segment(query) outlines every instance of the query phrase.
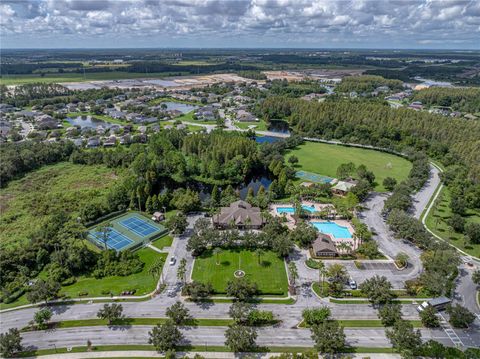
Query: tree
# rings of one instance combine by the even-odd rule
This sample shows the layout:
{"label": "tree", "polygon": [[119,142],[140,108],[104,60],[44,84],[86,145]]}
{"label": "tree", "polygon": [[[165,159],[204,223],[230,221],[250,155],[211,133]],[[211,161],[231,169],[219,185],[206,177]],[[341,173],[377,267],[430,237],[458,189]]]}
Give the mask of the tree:
{"label": "tree", "polygon": [[177,279],[178,279],[183,283],[185,282],[185,278],[187,261],[185,258],[182,258],[179,263],[179,265],[177,271]]}
{"label": "tree", "polygon": [[480,285],[480,270],[475,270],[472,274],[472,280],[476,285]]}
{"label": "tree", "polygon": [[184,287],[185,294],[190,296],[191,300],[195,301],[206,298],[213,292],[213,288],[211,284],[212,283],[203,283],[194,281],[190,283],[187,283]]}
{"label": "tree", "polygon": [[164,257],[160,257],[149,267],[148,272],[152,277],[157,278],[155,277],[160,277],[163,271],[163,267],[165,263],[165,259]]}
{"label": "tree", "polygon": [[469,325],[473,323],[475,319],[475,315],[466,308],[458,304],[454,305],[447,306],[447,312],[450,317],[449,321],[452,326],[456,328],[465,328],[469,327]]}
{"label": "tree", "polygon": [[407,254],[403,252],[401,252],[396,255],[395,260],[397,264],[400,268],[405,268],[408,264],[408,260],[409,258]]}
{"label": "tree", "polygon": [[390,303],[383,305],[379,310],[379,316],[383,325],[386,326],[393,326],[396,321],[401,320],[401,308],[400,304],[396,303]]}
{"label": "tree", "polygon": [[5,357],[12,357],[14,354],[23,350],[22,342],[22,338],[20,332],[17,328],[10,328],[7,333],[0,333],[0,353]]}
{"label": "tree", "polygon": [[324,282],[325,278],[328,274],[328,270],[326,267],[324,262],[320,260],[320,261],[316,262],[318,263],[319,279],[319,282],[321,286],[321,294],[323,297],[324,293]]}
{"label": "tree", "polygon": [[280,257],[286,257],[293,249],[294,245],[293,242],[285,235],[283,234],[276,237],[272,245],[272,250]]}
{"label": "tree", "polygon": [[300,246],[304,248],[309,248],[310,246],[315,240],[317,238],[318,232],[315,227],[314,227],[309,223],[304,221],[300,221],[296,226],[294,230],[290,231],[289,236],[290,240],[296,243]]}
{"label": "tree", "polygon": [[182,212],[178,212],[176,215],[172,216],[168,219],[166,220],[165,225],[174,233],[172,234],[178,235],[183,234],[186,229],[188,224],[186,216]]}
{"label": "tree", "polygon": [[184,305],[184,304],[179,301],[177,301],[171,306],[167,308],[166,313],[167,317],[169,317],[175,324],[179,325],[183,324],[191,318],[189,311]]}
{"label": "tree", "polygon": [[260,249],[262,248],[257,248],[255,251],[256,256],[257,256],[259,266],[262,262],[261,261],[261,257],[265,254],[264,250]]}
{"label": "tree", "polygon": [[414,331],[413,326],[410,322],[403,320],[397,320],[391,330],[386,330],[386,336],[390,341],[393,347],[398,350],[403,357],[412,357],[417,354],[420,348],[422,343],[421,338],[421,334],[419,330]]}
{"label": "tree", "polygon": [[330,319],[331,312],[330,308],[326,307],[319,307],[321,308],[304,309],[302,312],[302,316],[305,323],[310,326],[318,324],[320,324]]}
{"label": "tree", "polygon": [[221,194],[219,190],[217,185],[214,185],[214,186],[211,193],[211,201],[210,199],[211,205],[215,207],[219,205],[221,200]]}
{"label": "tree", "polygon": [[385,276],[381,276],[375,275],[361,283],[360,289],[369,299],[374,305],[384,304],[391,301],[393,299],[392,286],[391,284]]}
{"label": "tree", "polygon": [[258,289],[256,284],[249,281],[244,277],[239,278],[235,278],[227,283],[226,292],[228,296],[234,297],[240,301],[245,301],[253,297],[257,293]]}
{"label": "tree", "polygon": [[37,311],[34,315],[34,321],[36,325],[36,326],[39,330],[43,330],[47,328],[47,323],[51,318],[53,314],[51,310],[48,308],[44,308]]}
{"label": "tree", "polygon": [[110,232],[112,231],[112,226],[110,222],[107,222],[102,225],[98,229],[101,234],[101,238],[104,244],[104,249],[107,250],[108,250],[107,242],[108,242]]}
{"label": "tree", "polygon": [[439,327],[440,325],[440,321],[437,315],[436,309],[431,306],[427,306],[423,311],[421,311],[419,315],[423,325],[428,328],[432,328]]}
{"label": "tree", "polygon": [[48,302],[49,299],[56,297],[60,289],[60,284],[51,280],[44,281],[43,279],[39,279],[32,285],[27,293],[27,299],[32,303],[36,303],[43,300],[43,301]]}
{"label": "tree", "polygon": [[215,255],[216,261],[216,265],[219,265],[220,264],[219,259],[219,255],[221,251],[221,248],[217,247],[213,249],[213,254]]}
{"label": "tree", "polygon": [[386,177],[383,181],[383,185],[388,191],[392,191],[395,187],[397,183],[397,180],[394,178],[390,177]]}
{"label": "tree", "polygon": [[327,277],[330,279],[329,284],[329,291],[334,295],[340,295],[343,291],[344,285],[348,278],[348,273],[343,265],[336,263],[331,265],[328,269],[327,273]]}
{"label": "tree", "polygon": [[288,158],[288,162],[292,165],[294,166],[299,162],[298,157],[294,156],[296,155],[292,155]]}
{"label": "tree", "polygon": [[109,325],[123,318],[124,317],[122,314],[123,310],[123,306],[121,304],[115,303],[110,304],[106,303],[97,313],[97,317],[101,319],[107,320]]}
{"label": "tree", "polygon": [[253,309],[253,305],[248,303],[242,302],[233,302],[229,309],[229,314],[232,319],[237,323],[242,324],[246,324]]}
{"label": "tree", "polygon": [[462,233],[464,232],[465,228],[466,221],[465,220],[462,216],[456,213],[452,214],[451,218],[449,218],[447,222],[448,224],[455,232]]}
{"label": "tree", "polygon": [[153,344],[155,348],[158,352],[165,352],[169,350],[174,350],[183,338],[183,336],[179,329],[175,325],[171,320],[167,320],[164,324],[157,324],[149,333],[149,344]]}
{"label": "tree", "polygon": [[295,285],[296,280],[298,277],[298,270],[296,265],[295,262],[291,261],[290,263],[289,261],[288,268],[289,274],[292,284]]}
{"label": "tree", "polygon": [[465,234],[470,238],[471,242],[476,244],[480,244],[480,224],[478,223],[470,222],[465,225]]}
{"label": "tree", "polygon": [[339,326],[338,321],[325,321],[321,323],[313,325],[311,328],[312,338],[315,343],[315,348],[320,354],[332,356],[337,353],[341,352],[345,347],[345,335],[343,327]]}
{"label": "tree", "polygon": [[229,347],[232,351],[237,352],[243,352],[252,350],[256,345],[257,331],[252,327],[243,326],[235,323],[230,325],[229,326],[225,333],[225,339],[226,337],[225,345]]}

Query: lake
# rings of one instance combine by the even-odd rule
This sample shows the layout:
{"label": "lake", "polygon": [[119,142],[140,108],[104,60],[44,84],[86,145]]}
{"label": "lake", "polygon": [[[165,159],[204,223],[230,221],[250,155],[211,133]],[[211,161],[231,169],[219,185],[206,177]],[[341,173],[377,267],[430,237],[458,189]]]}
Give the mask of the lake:
{"label": "lake", "polygon": [[186,113],[190,112],[198,108],[199,107],[194,105],[176,102],[162,102],[163,105],[164,103],[167,107],[167,110],[177,110],[185,114]]}
{"label": "lake", "polygon": [[[239,194],[241,199],[245,199],[247,196],[249,188],[253,189],[255,196],[262,185],[266,190],[267,190],[272,182],[268,177],[264,176],[258,176],[246,181],[242,184],[238,185],[236,188],[234,187]],[[199,192],[199,195],[202,202],[209,200],[213,186],[205,184],[197,184],[196,188]],[[224,186],[225,188],[228,186]]]}
{"label": "lake", "polygon": [[284,140],[284,138],[271,136],[257,136],[255,139],[256,142],[259,143],[271,143],[276,142],[282,140]]}
{"label": "lake", "polygon": [[105,128],[109,128],[115,125],[115,124],[96,119],[91,116],[77,116],[79,117],[71,118],[69,117],[66,119],[71,125],[80,127],[81,128],[96,128],[100,126],[104,127]]}

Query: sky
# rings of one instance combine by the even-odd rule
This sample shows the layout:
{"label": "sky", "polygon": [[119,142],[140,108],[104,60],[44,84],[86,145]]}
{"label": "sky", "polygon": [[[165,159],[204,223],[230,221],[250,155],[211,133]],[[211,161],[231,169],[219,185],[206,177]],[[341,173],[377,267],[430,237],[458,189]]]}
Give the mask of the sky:
{"label": "sky", "polygon": [[0,48],[171,48],[397,48],[480,49],[480,0],[464,1],[460,0],[315,0],[100,0],[0,0]]}

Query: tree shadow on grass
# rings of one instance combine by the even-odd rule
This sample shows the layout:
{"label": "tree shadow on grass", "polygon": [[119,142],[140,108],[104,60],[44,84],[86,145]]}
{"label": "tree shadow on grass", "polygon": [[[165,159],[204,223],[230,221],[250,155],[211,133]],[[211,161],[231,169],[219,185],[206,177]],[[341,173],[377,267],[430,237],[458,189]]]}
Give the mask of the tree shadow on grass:
{"label": "tree shadow on grass", "polygon": [[230,266],[231,262],[227,260],[223,261],[221,261],[220,264],[221,265],[225,267],[226,267]]}
{"label": "tree shadow on grass", "polygon": [[269,261],[261,261],[260,266],[265,267],[269,267],[273,264]]}

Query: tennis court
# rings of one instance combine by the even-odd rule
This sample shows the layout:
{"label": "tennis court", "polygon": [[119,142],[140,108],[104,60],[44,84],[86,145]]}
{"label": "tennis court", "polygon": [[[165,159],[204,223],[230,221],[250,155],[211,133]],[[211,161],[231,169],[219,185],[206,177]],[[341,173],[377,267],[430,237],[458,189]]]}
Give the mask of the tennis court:
{"label": "tennis court", "polygon": [[[107,238],[106,244],[108,248],[113,249],[117,251],[121,250],[125,247],[129,246],[133,241],[117,231],[113,228],[110,228],[106,234]],[[104,247],[105,243],[103,239],[105,233],[97,231],[95,232],[90,232],[90,236],[97,242],[97,244]]]}
{"label": "tennis court", "polygon": [[329,183],[333,181],[333,178],[332,178],[314,173],[305,171],[298,171],[297,173],[296,171],[296,176],[301,179],[316,183]]}
{"label": "tennis court", "polygon": [[144,220],[137,217],[131,217],[124,220],[120,221],[119,220],[119,224],[140,236],[147,236],[157,231],[158,229],[152,225],[151,225]]}
{"label": "tennis court", "polygon": [[[105,249],[104,235],[107,237],[107,248],[119,251],[127,249],[136,249],[167,233],[167,229],[163,226],[146,217],[139,212],[128,212],[101,223],[89,229],[87,237],[90,241],[100,248]],[[105,234],[103,228],[106,224],[109,229]]]}

